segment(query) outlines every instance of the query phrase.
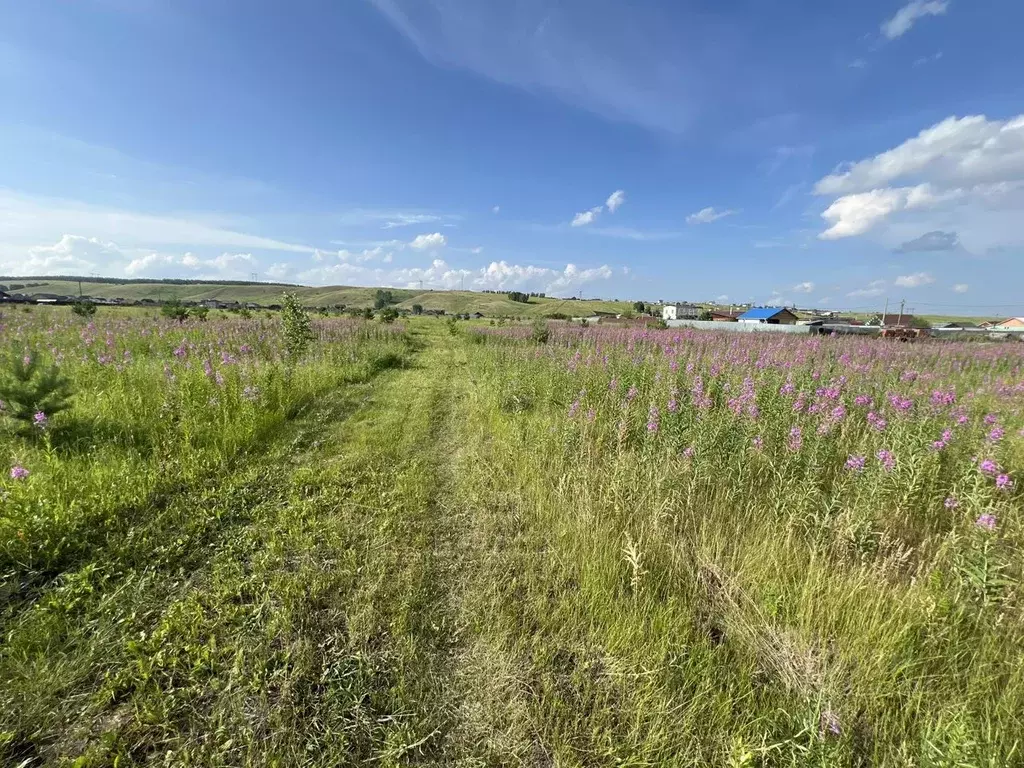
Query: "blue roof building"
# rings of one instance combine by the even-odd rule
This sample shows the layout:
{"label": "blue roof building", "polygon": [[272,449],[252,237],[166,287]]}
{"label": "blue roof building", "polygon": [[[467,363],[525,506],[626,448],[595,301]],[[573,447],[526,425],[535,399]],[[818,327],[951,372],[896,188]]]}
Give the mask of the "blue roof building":
{"label": "blue roof building", "polygon": [[797,316],[789,310],[785,308],[767,307],[758,307],[749,310],[738,317],[738,322],[747,323],[779,324],[794,325],[797,321]]}

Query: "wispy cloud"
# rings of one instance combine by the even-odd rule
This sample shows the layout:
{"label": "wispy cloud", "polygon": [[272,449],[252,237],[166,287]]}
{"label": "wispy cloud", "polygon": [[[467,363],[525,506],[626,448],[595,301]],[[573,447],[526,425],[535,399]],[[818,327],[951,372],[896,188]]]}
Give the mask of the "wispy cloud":
{"label": "wispy cloud", "polygon": [[792,290],[797,293],[801,293],[808,294],[812,293],[816,287],[814,282],[806,281],[793,286]]}
{"label": "wispy cloud", "polygon": [[624,203],[626,198],[624,190],[615,190],[607,199],[605,205],[609,213],[613,213]]}
{"label": "wispy cloud", "polygon": [[588,210],[576,214],[571,223],[571,227],[582,227],[587,226],[595,222],[600,215],[607,209],[609,214],[613,214],[625,203],[625,192],[622,190],[617,190],[609,196],[604,204],[592,207]]}
{"label": "wispy cloud", "polygon": [[894,286],[908,288],[915,288],[934,283],[935,279],[930,273],[924,272],[920,272],[909,275],[899,276],[894,282]]}
{"label": "wispy cloud", "polygon": [[592,224],[597,218],[603,210],[603,206],[597,206],[586,211],[575,214],[570,226],[577,227],[586,226]]}
{"label": "wispy cloud", "polygon": [[721,59],[722,46],[731,47],[740,35],[705,15],[675,11],[671,17],[680,23],[666,23],[666,9],[608,2],[565,0],[557,4],[539,2],[505,3],[441,0],[370,0],[382,15],[431,63],[470,70],[498,82],[532,91],[539,91],[611,119],[635,123],[656,130],[678,133],[688,126],[700,99],[711,95],[706,83],[709,73],[725,66]]}
{"label": "wispy cloud", "polygon": [[887,39],[892,40],[900,37],[910,30],[917,21],[928,16],[935,16],[945,14],[950,4],[950,0],[912,0],[902,7],[896,14],[881,25],[881,31]]}
{"label": "wispy cloud", "polygon": [[712,207],[706,207],[695,213],[691,214],[686,217],[686,222],[692,225],[710,223],[728,216],[733,215],[737,212],[730,209],[719,211]]}
{"label": "wispy cloud", "polygon": [[885,280],[877,280],[869,283],[867,287],[854,290],[847,293],[847,296],[853,298],[871,298],[881,296],[885,294],[887,284]]}
{"label": "wispy cloud", "polygon": [[953,285],[952,290],[959,294],[963,294],[969,292],[969,285],[965,283],[960,283]]}

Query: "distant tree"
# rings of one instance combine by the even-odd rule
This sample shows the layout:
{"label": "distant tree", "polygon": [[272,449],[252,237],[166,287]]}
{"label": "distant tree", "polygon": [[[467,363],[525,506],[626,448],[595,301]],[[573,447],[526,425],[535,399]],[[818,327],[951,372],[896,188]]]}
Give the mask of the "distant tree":
{"label": "distant tree", "polygon": [[190,315],[201,321],[206,321],[209,314],[209,309],[204,306],[195,306],[188,311]]}
{"label": "distant tree", "polygon": [[361,317],[367,320],[371,320],[373,317],[373,310],[369,308],[363,308],[361,312]]}
{"label": "distant tree", "polygon": [[423,306],[420,304],[414,304],[412,307],[412,313],[415,315],[421,315],[423,312]]}
{"label": "distant tree", "polygon": [[644,314],[646,311],[646,307],[643,301],[637,301],[633,303],[633,308],[636,313],[640,314]]}
{"label": "distant tree", "polygon": [[79,317],[88,318],[94,316],[97,309],[95,304],[91,302],[77,301],[72,304],[72,312]]}
{"label": "distant tree", "polygon": [[712,312],[708,309],[702,309],[698,315],[698,320],[705,321],[712,321],[713,317]]}
{"label": "distant tree", "polygon": [[393,292],[389,290],[381,289],[376,290],[374,302],[374,309],[381,309],[395,303]]}
{"label": "distant tree", "polygon": [[538,344],[546,344],[550,337],[550,333],[547,322],[543,318],[539,318],[533,322],[531,333],[531,339]]}
{"label": "distant tree", "polygon": [[393,323],[398,316],[398,311],[391,307],[386,307],[379,313],[379,318],[382,323],[389,324]]}
{"label": "distant tree", "polygon": [[161,314],[166,317],[183,323],[189,316],[189,309],[184,306],[177,298],[164,302],[161,308]]}

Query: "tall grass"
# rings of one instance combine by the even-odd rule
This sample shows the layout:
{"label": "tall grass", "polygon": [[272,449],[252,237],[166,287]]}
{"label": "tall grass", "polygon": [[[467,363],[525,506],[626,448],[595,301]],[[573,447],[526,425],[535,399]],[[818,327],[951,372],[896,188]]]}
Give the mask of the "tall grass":
{"label": "tall grass", "polygon": [[545,345],[493,331],[470,349],[488,401],[476,428],[489,436],[466,487],[491,514],[485,533],[493,543],[473,680],[480,693],[481,735],[502,733],[499,752],[512,749],[528,759],[543,747],[557,763],[589,755],[602,764],[834,764],[1008,765],[1022,762],[1024,665],[1020,591],[1024,465],[1024,356],[1020,347],[944,344],[907,346],[878,341],[560,328]]}
{"label": "tall grass", "polygon": [[132,515],[155,497],[209,476],[242,451],[256,451],[283,423],[319,395],[348,381],[365,380],[375,368],[393,363],[405,353],[401,329],[392,330],[354,320],[316,320],[316,342],[311,352],[296,364],[287,358],[279,321],[270,319],[180,323],[144,314],[102,314],[94,321],[85,321],[59,309],[0,317],[3,356],[39,356],[55,363],[76,391],[72,408],[36,426],[28,436],[20,435],[0,409],[0,492],[4,502],[0,520],[0,575],[6,591],[19,592],[31,582],[57,573],[118,530],[130,527]]}

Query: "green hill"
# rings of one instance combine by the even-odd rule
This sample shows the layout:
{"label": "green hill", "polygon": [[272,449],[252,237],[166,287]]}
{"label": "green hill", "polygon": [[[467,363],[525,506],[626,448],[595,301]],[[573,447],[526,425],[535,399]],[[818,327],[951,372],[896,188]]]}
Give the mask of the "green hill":
{"label": "green hill", "polygon": [[[283,291],[294,291],[307,306],[328,306],[342,304],[348,307],[372,307],[377,288],[338,286],[312,287],[270,283],[161,281],[149,280],[121,280],[82,278],[80,286],[76,277],[0,277],[0,286],[8,286],[13,291],[29,294],[46,293],[71,296],[83,295],[104,298],[198,301],[209,299],[243,303],[252,302],[264,305],[279,303]],[[631,308],[631,303],[596,300],[583,301],[552,298],[532,298],[528,304],[509,301],[504,293],[493,294],[468,291],[439,291],[389,288],[401,309],[410,309],[418,303],[425,309],[438,309],[453,313],[481,313],[487,316],[548,316],[561,313],[573,316],[588,315],[598,311],[623,312]]]}

